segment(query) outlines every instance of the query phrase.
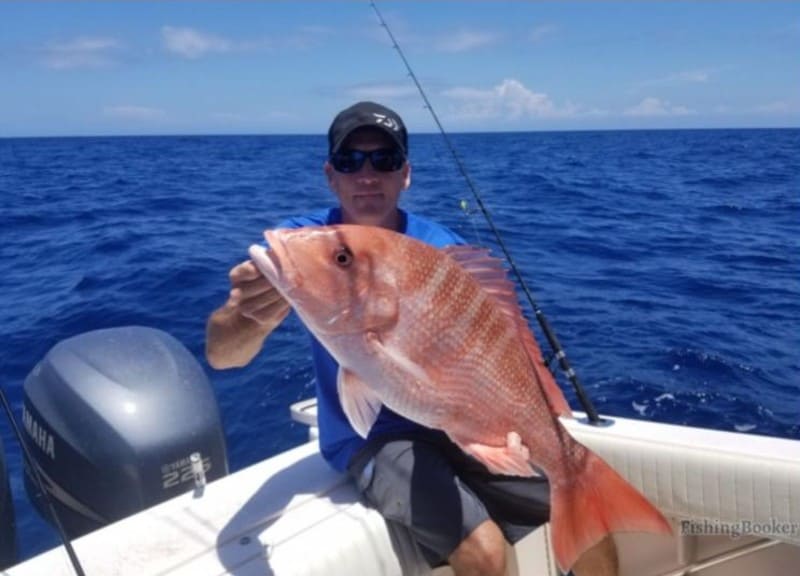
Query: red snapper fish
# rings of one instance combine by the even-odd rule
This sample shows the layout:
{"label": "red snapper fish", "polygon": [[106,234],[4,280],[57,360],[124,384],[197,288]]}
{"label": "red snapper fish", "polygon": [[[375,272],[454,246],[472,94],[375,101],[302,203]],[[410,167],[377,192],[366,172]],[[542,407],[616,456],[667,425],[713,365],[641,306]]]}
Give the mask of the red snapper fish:
{"label": "red snapper fish", "polygon": [[382,405],[425,426],[443,430],[456,444],[497,473],[532,477],[539,469],[549,478],[553,548],[559,568],[566,572],[578,557],[612,531],[672,532],[667,521],[651,503],[598,456],[570,436],[558,418],[570,414],[568,404],[543,361],[541,353],[518,304],[513,287],[499,259],[491,257],[486,250],[456,245],[441,250],[404,235],[382,228],[348,225],[265,231],[269,249],[254,244],[250,249],[251,258],[262,273],[290,303],[304,323],[339,363],[338,390],[343,409],[355,430],[365,438]]}

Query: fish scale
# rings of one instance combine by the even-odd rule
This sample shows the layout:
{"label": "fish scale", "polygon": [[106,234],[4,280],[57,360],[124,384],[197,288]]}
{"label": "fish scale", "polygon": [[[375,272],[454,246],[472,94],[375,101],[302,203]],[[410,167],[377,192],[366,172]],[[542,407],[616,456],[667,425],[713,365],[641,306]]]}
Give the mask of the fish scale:
{"label": "fish scale", "polygon": [[[488,404],[496,395],[493,384],[506,379],[514,363],[499,361],[507,352],[502,344],[511,344],[516,337],[515,330],[504,317],[493,312],[491,304],[475,281],[456,266],[440,264],[432,275],[426,278],[415,275],[411,276],[408,283],[409,296],[403,299],[402,306],[417,309],[407,316],[414,318],[421,316],[430,319],[433,328],[420,333],[419,324],[397,326],[399,335],[412,331],[416,332],[413,342],[415,346],[409,349],[409,356],[417,363],[424,363],[428,354],[438,358],[436,369],[453,375],[456,367],[467,366],[469,378],[481,384],[481,394],[477,399],[473,390],[457,385],[441,390],[437,401],[449,407],[448,413],[461,412],[464,405]],[[470,437],[470,429],[481,429],[471,426],[458,428],[459,435],[466,440],[487,441],[486,434]],[[405,403],[400,401],[399,389],[393,393],[390,404],[402,410]],[[528,372],[527,377],[531,377],[527,364],[523,363],[522,369]],[[425,415],[415,415],[411,418],[425,419]],[[497,434],[491,434],[491,439],[496,440]],[[422,284],[415,290],[415,283]]]}

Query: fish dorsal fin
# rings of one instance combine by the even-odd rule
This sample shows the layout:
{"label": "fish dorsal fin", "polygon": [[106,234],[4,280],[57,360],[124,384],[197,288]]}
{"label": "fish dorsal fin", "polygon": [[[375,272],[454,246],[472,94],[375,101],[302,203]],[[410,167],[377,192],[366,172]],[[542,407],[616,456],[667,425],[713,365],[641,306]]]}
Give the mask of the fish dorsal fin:
{"label": "fish dorsal fin", "polygon": [[445,247],[443,251],[459,264],[477,280],[483,289],[497,300],[501,310],[512,319],[516,320],[522,314],[516,296],[513,283],[509,279],[501,259],[491,256],[488,249],[465,245],[453,245]]}
{"label": "fish dorsal fin", "polygon": [[519,327],[520,336],[532,362],[534,370],[545,394],[548,400],[552,411],[555,415],[560,416],[572,417],[572,412],[562,392],[549,369],[545,365],[542,354],[538,345],[523,318]]}
{"label": "fish dorsal fin", "polygon": [[340,367],[338,372],[337,383],[338,393],[343,410],[350,423],[359,435],[366,438],[378,415],[382,406],[382,402],[377,394],[353,372]]}
{"label": "fish dorsal fin", "polygon": [[532,363],[534,370],[554,414],[561,416],[572,416],[571,411],[564,396],[544,362],[542,353],[523,315],[516,296],[514,285],[509,279],[502,260],[490,255],[488,249],[465,245],[446,246],[443,251],[459,264],[476,279],[483,289],[487,293],[497,301],[500,310],[512,320],[517,327],[521,340]]}

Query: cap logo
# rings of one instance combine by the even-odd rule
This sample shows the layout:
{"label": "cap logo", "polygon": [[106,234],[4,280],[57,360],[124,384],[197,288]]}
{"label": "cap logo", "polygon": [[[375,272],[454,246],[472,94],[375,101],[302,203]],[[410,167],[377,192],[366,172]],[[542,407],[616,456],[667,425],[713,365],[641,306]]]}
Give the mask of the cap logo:
{"label": "cap logo", "polygon": [[376,124],[379,124],[390,129],[395,132],[399,130],[399,126],[396,120],[393,118],[384,114],[376,113],[372,113],[376,120]]}

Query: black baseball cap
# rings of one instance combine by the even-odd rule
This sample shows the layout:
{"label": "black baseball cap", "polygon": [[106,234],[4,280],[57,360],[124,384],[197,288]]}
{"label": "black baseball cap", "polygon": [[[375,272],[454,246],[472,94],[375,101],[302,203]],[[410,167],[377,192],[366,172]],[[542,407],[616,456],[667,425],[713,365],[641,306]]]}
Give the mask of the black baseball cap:
{"label": "black baseball cap", "polygon": [[368,101],[361,101],[341,111],[334,119],[328,132],[329,150],[329,155],[336,153],[349,135],[357,129],[365,127],[377,128],[388,134],[407,157],[408,151],[407,132],[402,120],[396,112],[382,105]]}

